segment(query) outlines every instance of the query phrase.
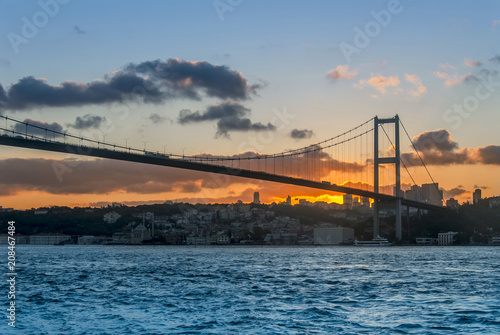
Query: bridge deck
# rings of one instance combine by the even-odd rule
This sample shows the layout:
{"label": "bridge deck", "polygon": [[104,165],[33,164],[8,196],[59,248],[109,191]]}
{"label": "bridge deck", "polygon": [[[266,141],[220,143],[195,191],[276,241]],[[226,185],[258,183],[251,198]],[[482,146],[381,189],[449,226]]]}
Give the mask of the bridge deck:
{"label": "bridge deck", "polygon": [[[191,161],[184,159],[173,159],[163,155],[140,154],[70,144],[54,141],[46,141],[24,138],[20,136],[14,137],[3,135],[0,138],[0,145],[4,145],[71,154],[104,158],[177,168],[193,170],[226,175],[281,183],[349,194],[376,199],[383,201],[394,201],[398,198],[394,196],[367,191],[343,186],[333,185],[303,179],[271,174],[264,172],[232,168]],[[402,198],[402,204],[407,206],[425,209],[446,209],[446,207],[438,206],[432,204],[419,202]]]}

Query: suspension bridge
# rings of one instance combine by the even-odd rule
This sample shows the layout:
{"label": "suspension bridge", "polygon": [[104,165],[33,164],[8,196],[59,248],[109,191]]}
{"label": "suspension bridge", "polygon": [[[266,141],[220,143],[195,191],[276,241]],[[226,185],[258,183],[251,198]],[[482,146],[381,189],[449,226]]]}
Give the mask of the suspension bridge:
{"label": "suspension bridge", "polygon": [[0,145],[19,147],[77,155],[89,156],[200,171],[306,187],[372,199],[374,237],[379,236],[379,210],[381,202],[394,204],[396,216],[396,236],[400,241],[402,237],[402,207],[406,205],[407,211],[411,207],[428,210],[442,210],[446,208],[426,201],[406,199],[401,188],[401,164],[406,171],[407,185],[416,185],[414,178],[411,174],[406,162],[401,158],[400,129],[401,125],[412,147],[432,181],[434,181],[405,127],[397,115],[391,118],[381,118],[375,117],[337,136],[303,147],[271,154],[249,152],[230,155],[220,155],[204,154],[188,156],[136,148],[128,145],[113,144],[100,139],[84,137],[71,134],[6,116],[0,116],[6,123],[0,127]]}

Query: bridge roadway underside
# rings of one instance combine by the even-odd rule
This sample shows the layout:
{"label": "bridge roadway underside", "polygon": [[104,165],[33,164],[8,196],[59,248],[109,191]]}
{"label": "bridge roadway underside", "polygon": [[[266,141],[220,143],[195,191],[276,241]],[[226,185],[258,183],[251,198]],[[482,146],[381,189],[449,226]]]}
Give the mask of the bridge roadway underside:
{"label": "bridge roadway underside", "polygon": [[[19,147],[70,154],[96,157],[141,163],[146,164],[178,168],[220,174],[237,177],[249,178],[306,187],[336,192],[356,195],[373,199],[377,199],[382,202],[394,202],[397,197],[384,194],[379,194],[369,191],[347,187],[327,184],[303,179],[271,174],[264,172],[233,168],[179,159],[175,159],[164,157],[149,156],[144,154],[131,153],[119,151],[82,146],[52,141],[44,141],[18,137],[0,136],[0,145]],[[423,209],[436,210],[440,210],[447,209],[444,207],[410,200],[406,199],[402,199],[402,205]]]}

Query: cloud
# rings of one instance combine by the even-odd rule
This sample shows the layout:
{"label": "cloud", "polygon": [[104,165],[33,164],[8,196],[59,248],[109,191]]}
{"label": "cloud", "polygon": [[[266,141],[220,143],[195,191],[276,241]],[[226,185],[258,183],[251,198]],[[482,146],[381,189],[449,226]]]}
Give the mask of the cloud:
{"label": "cloud", "polygon": [[121,103],[132,101],[147,103],[158,104],[170,99],[191,99],[200,100],[202,92],[211,97],[241,100],[248,99],[258,91],[265,84],[248,85],[247,80],[242,74],[230,69],[226,66],[213,65],[207,62],[192,62],[176,59],[170,59],[166,61],[159,60],[134,64],[128,64],[125,69],[108,74],[101,80],[95,80],[89,83],[78,83],[71,81],[66,81],[58,85],[49,85],[46,79],[29,76],[21,79],[9,87],[6,92],[0,84],[0,110],[8,110],[19,111],[45,107],[59,107],[82,106],[94,104]]}
{"label": "cloud", "polygon": [[443,63],[445,64],[440,64],[439,67],[444,70],[456,69],[456,67],[451,65],[448,63]]}
{"label": "cloud", "polygon": [[451,87],[456,86],[470,78],[473,75],[470,73],[462,75],[456,74],[451,75],[447,73],[438,71],[434,71],[433,74],[437,78],[445,80],[444,85],[447,87]]}
{"label": "cloud", "polygon": [[490,146],[476,148],[471,154],[473,157],[477,159],[484,164],[496,165],[500,165],[500,146],[496,145],[488,145]]}
{"label": "cloud", "polygon": [[[496,145],[491,145],[475,148],[459,148],[458,144],[453,140],[449,131],[442,129],[434,131],[427,131],[411,139],[419,151],[426,165],[456,165],[473,164],[496,165],[500,165],[500,146]],[[415,151],[401,154],[401,156],[407,166],[420,166],[421,163]]]}
{"label": "cloud", "polygon": [[490,188],[487,186],[481,186],[476,184],[472,187],[475,189],[480,189],[485,190]]}
{"label": "cloud", "polygon": [[149,117],[147,118],[151,121],[156,124],[159,124],[164,122],[169,119],[168,118],[164,116],[162,116],[156,113],[151,113]]}
{"label": "cloud", "polygon": [[464,65],[466,65],[468,67],[477,67],[482,65],[482,62],[478,61],[471,60],[469,59],[465,59],[464,61]]}
{"label": "cloud", "polygon": [[140,73],[168,84],[176,90],[183,92],[188,96],[199,98],[198,93],[194,90],[199,89],[203,89],[208,96],[226,99],[244,100],[249,98],[256,93],[256,90],[263,87],[263,83],[260,84],[248,85],[247,80],[241,73],[230,69],[226,66],[217,65],[213,65],[207,62],[199,61],[194,62],[177,59],[168,59],[166,62],[159,60],[145,62],[137,64],[130,64],[125,68],[129,71],[136,73]]}
{"label": "cloud", "polygon": [[[27,128],[25,124],[18,123],[17,122],[13,128],[14,131],[25,134],[37,136],[45,138],[46,134],[49,138],[59,137],[64,136],[59,134],[53,133],[50,131],[63,132],[63,126],[56,122],[51,123],[30,119],[32,118],[26,118],[23,122],[28,124]],[[50,132],[46,132],[45,128],[46,129]]]}
{"label": "cloud", "polygon": [[[38,191],[53,194],[95,194],[130,193],[149,194],[169,192],[178,192],[193,193],[200,190],[202,181],[213,184],[214,188],[224,188],[233,184],[242,183],[241,179],[233,179],[228,183],[219,183],[208,173],[204,174],[194,171],[178,169],[106,159],[86,160],[69,159],[65,160],[41,159],[30,158],[22,159],[0,159],[0,195],[17,194],[26,191]],[[60,181],[56,172],[59,171]]]}
{"label": "cloud", "polygon": [[342,79],[350,79],[354,77],[359,73],[356,70],[349,72],[349,65],[339,65],[334,69],[333,69],[328,72],[327,71],[326,77],[331,79],[335,81]]}
{"label": "cloud", "polygon": [[443,151],[451,151],[458,148],[458,143],[454,142],[449,131],[445,129],[441,129],[433,131],[427,131],[420,134],[414,137],[412,141],[417,148],[422,151],[430,151],[434,150]]}
{"label": "cloud", "polygon": [[449,190],[443,190],[443,197],[447,199],[454,197],[460,196],[471,192],[459,187],[456,187]]}
{"label": "cloud", "polygon": [[367,85],[371,87],[382,94],[386,94],[388,88],[393,87],[397,87],[400,83],[398,76],[392,76],[386,77],[382,75],[371,76],[369,79],[360,79],[358,83],[354,86],[358,88],[362,88]]}
{"label": "cloud", "polygon": [[495,55],[494,57],[489,60],[492,61],[492,62],[500,64],[500,55]]}
{"label": "cloud", "polygon": [[289,136],[294,139],[306,139],[311,138],[314,134],[315,133],[311,130],[305,129],[294,129],[290,132]]}
{"label": "cloud", "polygon": [[232,117],[230,118],[224,118],[220,119],[217,123],[217,136],[221,136],[229,137],[228,133],[231,131],[273,131],[277,128],[273,124],[269,123],[267,124],[263,124],[259,122],[254,124],[249,118],[242,118]]}
{"label": "cloud", "polygon": [[249,119],[245,117],[250,114],[251,110],[236,102],[226,101],[222,103],[209,106],[204,112],[200,113],[199,111],[193,112],[189,110],[184,110],[180,111],[178,121],[181,124],[196,123],[206,121],[217,121],[217,131],[216,136],[223,136],[228,137],[230,131],[273,131],[277,128],[270,123],[266,124],[258,123],[254,123]]}
{"label": "cloud", "polygon": [[500,20],[493,20],[492,25],[492,27],[494,27],[500,24]]}
{"label": "cloud", "polygon": [[76,117],[75,122],[72,124],[68,124],[68,128],[69,127],[79,130],[84,130],[93,128],[97,128],[96,129],[100,127],[102,123],[106,121],[105,117],[98,116],[96,115],[87,114],[82,117]]}
{"label": "cloud", "polygon": [[427,91],[426,87],[422,84],[421,80],[417,75],[413,75],[405,74],[405,80],[415,85],[417,89],[413,90],[412,90],[408,93],[414,96],[419,96],[427,92]]}
{"label": "cloud", "polygon": [[[80,106],[92,104],[98,104],[136,100],[142,101],[146,103],[150,102],[157,103],[165,100],[165,95],[148,80],[129,73],[117,72],[108,77],[105,81],[98,80],[87,84],[71,82],[64,82],[58,86],[49,85],[45,79],[37,79],[33,77],[26,77],[20,80],[9,88],[5,102],[2,109],[17,110],[26,110],[34,108],[47,107],[57,107]],[[139,88],[149,87],[149,90]]]}

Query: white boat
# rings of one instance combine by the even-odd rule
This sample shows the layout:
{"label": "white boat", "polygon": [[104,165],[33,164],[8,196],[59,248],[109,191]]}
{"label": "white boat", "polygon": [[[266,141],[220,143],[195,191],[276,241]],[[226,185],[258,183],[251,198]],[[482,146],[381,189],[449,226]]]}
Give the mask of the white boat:
{"label": "white boat", "polygon": [[357,246],[391,246],[392,244],[385,238],[383,238],[379,236],[376,237],[369,241],[361,241],[355,240],[354,245]]}

